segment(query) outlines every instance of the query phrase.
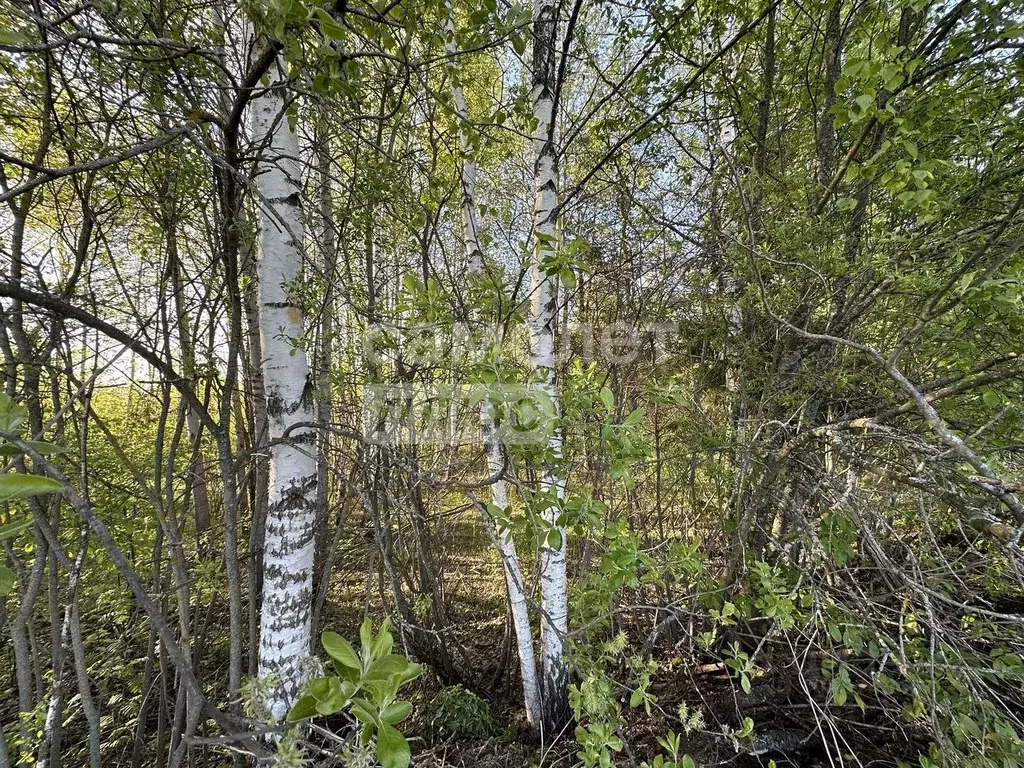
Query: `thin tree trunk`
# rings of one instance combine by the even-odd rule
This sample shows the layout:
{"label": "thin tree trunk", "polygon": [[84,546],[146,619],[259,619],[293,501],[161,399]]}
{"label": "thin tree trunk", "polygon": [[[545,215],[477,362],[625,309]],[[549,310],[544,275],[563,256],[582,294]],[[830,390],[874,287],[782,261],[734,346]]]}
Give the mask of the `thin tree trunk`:
{"label": "thin tree trunk", "polygon": [[319,174],[318,202],[321,231],[320,243],[321,267],[325,288],[319,331],[319,342],[314,367],[316,378],[316,419],[319,431],[317,441],[317,472],[314,583],[318,590],[325,571],[329,525],[328,486],[330,433],[328,429],[331,419],[331,379],[334,327],[334,294],[336,253],[335,224],[331,199],[330,150],[326,118],[322,116],[316,150]]}
{"label": "thin tree trunk", "polygon": [[[83,638],[76,591],[68,595],[70,610],[70,641],[73,654],[74,666],[79,696],[79,702],[87,725],[90,768],[101,768],[101,730],[100,713],[93,697],[91,683],[88,672],[88,662]],[[89,475],[87,468],[89,425],[87,409],[80,424],[79,447],[81,463],[79,480],[84,498],[89,498]],[[88,553],[88,543],[89,529],[84,520],[81,524],[79,552],[74,566],[80,572]],[[88,404],[91,398],[91,390],[83,399]]]}
{"label": "thin tree trunk", "polygon": [[835,119],[832,110],[838,99],[836,87],[841,73],[842,63],[843,32],[841,19],[842,7],[842,0],[834,0],[827,17],[824,39],[824,77],[821,107],[817,118],[816,143],[816,152],[818,163],[818,181],[823,191],[827,189],[836,171],[838,144],[838,138],[833,124]]}
{"label": "thin tree trunk", "polygon": [[[19,712],[30,712],[42,695],[42,688],[38,660],[33,648],[33,631],[31,619],[40,590],[47,562],[48,546],[37,524],[34,529],[35,541],[35,557],[26,588],[22,594],[18,609],[10,628],[15,660],[15,674],[18,685]],[[11,303],[11,335],[15,344],[16,362],[21,367],[22,391],[29,416],[28,423],[32,435],[41,435],[43,420],[39,396],[41,363],[26,332],[24,306],[20,300],[14,298]],[[24,268],[24,247],[27,219],[34,195],[28,194],[12,210],[14,215],[10,238],[10,281],[18,287],[22,284]],[[42,161],[52,136],[50,130],[50,112],[48,107],[43,113],[43,128],[36,156],[38,161]],[[23,720],[20,725],[23,745],[29,742],[29,721]],[[30,499],[29,504],[38,518],[38,500]]]}
{"label": "thin tree trunk", "polygon": [[260,337],[259,278],[254,249],[243,240],[240,257],[240,273],[249,280],[241,293],[246,324],[245,386],[249,413],[252,447],[254,451],[251,466],[252,477],[251,490],[252,519],[249,538],[250,565],[248,590],[249,614],[249,658],[248,675],[257,675],[258,656],[258,629],[263,572],[263,557],[269,488],[268,462],[264,455],[269,438],[269,423],[262,365],[263,349]]}
{"label": "thin tree trunk", "polygon": [[[514,541],[509,530],[495,525],[488,515],[484,513],[485,523],[494,529],[498,549],[501,556],[510,605],[510,610],[517,644],[527,721],[533,731],[537,732],[542,721],[541,698],[537,674],[534,641],[530,622],[524,578]],[[468,106],[454,63],[450,72],[455,110],[460,123],[460,137],[463,156],[461,168],[463,239],[467,260],[468,272],[479,277],[483,270],[483,256],[479,240],[479,225],[475,201],[477,168],[472,145],[465,132],[469,120]],[[492,501],[498,508],[507,509],[509,504],[506,482],[502,476],[504,465],[501,442],[489,404],[486,400],[481,405],[480,420],[483,433],[489,475],[496,478],[492,487]],[[453,16],[453,3],[449,1],[446,47],[450,60],[454,62],[457,54],[457,45]]]}
{"label": "thin tree trunk", "polygon": [[[73,617],[77,600],[77,585],[87,549],[87,536],[88,528],[83,521],[80,537],[79,551],[74,561],[70,563],[63,551],[60,555],[67,569],[68,586],[63,620],[56,640],[57,648],[53,651],[56,665],[53,669],[52,687],[43,728],[43,737],[37,756],[36,768],[42,768],[52,761],[58,765],[62,763],[60,755],[61,714],[63,709],[65,672],[67,665],[67,656],[66,649],[71,642]],[[50,550],[54,561],[58,560],[57,550],[52,546]]]}
{"label": "thin tree trunk", "polygon": [[[557,294],[555,281],[545,271],[546,262],[555,254],[557,246],[558,161],[555,149],[555,60],[556,4],[551,0],[534,0],[532,80],[534,178],[535,192],[533,242],[531,268],[531,303],[529,319],[531,366],[540,397],[548,399],[555,418],[547,440],[551,463],[541,471],[541,491],[562,498],[564,490],[561,429],[558,423],[559,405],[555,379],[554,338]],[[543,722],[545,731],[550,734],[558,733],[569,719],[568,670],[565,658],[568,621],[566,556],[566,529],[559,519],[559,505],[549,503],[544,510],[544,519],[551,532],[542,543],[540,553],[540,573],[543,620],[541,630]]]}
{"label": "thin tree trunk", "polygon": [[[176,212],[173,204],[165,201],[163,220],[173,295],[177,329],[182,361],[182,374],[195,385],[196,369],[195,346],[184,295],[184,287],[182,279],[175,218]],[[199,414],[194,406],[187,404],[187,424],[191,449],[188,472],[194,501],[196,534],[202,539],[202,535],[210,528],[210,509],[206,468],[202,453],[202,428]]]}
{"label": "thin tree trunk", "polygon": [[[151,624],[147,641],[147,653],[140,690],[141,698],[133,741],[131,763],[132,768],[141,768],[146,742],[148,712],[154,683],[158,639],[156,629]],[[161,570],[162,558],[163,528],[158,528],[156,532],[152,556],[153,570],[152,589],[154,593],[158,593],[161,587],[162,577]],[[159,710],[162,701],[158,700],[157,705]],[[163,717],[158,712],[158,721]]]}
{"label": "thin tree trunk", "polygon": [[[51,548],[48,554],[47,580],[48,584],[47,594],[50,624],[50,644],[51,666],[55,681],[58,676],[57,670],[64,670],[70,631],[68,609],[66,608],[62,619],[58,560],[56,552]],[[48,765],[52,768],[59,768],[63,734],[63,712],[64,698],[62,689],[57,696],[52,697],[54,719],[48,726],[44,737],[50,744]],[[49,501],[50,513],[50,524],[53,530],[59,530],[60,515],[59,508],[59,496],[54,505],[52,497]],[[41,758],[38,764],[41,768],[44,762]]]}
{"label": "thin tree trunk", "polygon": [[281,721],[304,684],[310,645],[316,485],[315,431],[293,426],[315,420],[306,351],[296,345],[304,332],[302,310],[289,296],[293,283],[300,277],[303,255],[303,229],[298,139],[287,118],[283,75],[278,71],[271,74],[278,80],[252,102],[251,122],[254,139],[263,144],[259,178],[260,204],[260,324],[270,441],[270,483],[264,554],[263,597],[260,626],[259,677],[275,679],[266,701],[269,716]]}

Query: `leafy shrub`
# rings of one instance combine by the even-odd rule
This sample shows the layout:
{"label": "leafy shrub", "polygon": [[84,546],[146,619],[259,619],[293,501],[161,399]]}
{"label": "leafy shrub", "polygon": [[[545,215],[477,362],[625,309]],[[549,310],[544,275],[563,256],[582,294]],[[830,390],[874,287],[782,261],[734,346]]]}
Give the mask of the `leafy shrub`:
{"label": "leafy shrub", "polygon": [[411,703],[397,699],[400,687],[422,674],[420,665],[409,662],[405,657],[391,653],[394,638],[389,631],[389,622],[385,621],[376,637],[367,618],[360,630],[361,650],[357,653],[350,643],[334,632],[323,632],[322,645],[332,660],[336,674],[312,680],[308,687],[308,692],[299,699],[288,714],[288,721],[293,722],[344,711],[356,719],[360,725],[359,739],[353,750],[361,757],[366,756],[375,744],[377,761],[385,768],[407,768],[411,760],[410,748],[405,737],[394,727],[410,714]]}
{"label": "leafy shrub", "polygon": [[443,688],[431,702],[427,712],[427,728],[433,738],[486,738],[498,735],[501,730],[486,701],[461,686],[456,685]]}

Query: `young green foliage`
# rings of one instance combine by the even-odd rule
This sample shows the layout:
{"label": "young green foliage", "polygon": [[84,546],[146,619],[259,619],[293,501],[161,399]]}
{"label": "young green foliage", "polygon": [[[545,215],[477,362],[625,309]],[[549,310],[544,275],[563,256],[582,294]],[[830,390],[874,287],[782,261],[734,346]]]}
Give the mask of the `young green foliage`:
{"label": "young green foliage", "polygon": [[322,646],[331,658],[335,673],[309,681],[307,692],[293,706],[287,716],[289,723],[344,712],[352,716],[359,724],[358,744],[361,748],[376,744],[377,759],[383,768],[407,768],[412,758],[407,739],[394,727],[408,717],[411,711],[411,704],[398,698],[399,689],[422,673],[422,667],[391,651],[395,641],[389,630],[389,621],[385,620],[377,634],[373,633],[371,622],[367,618],[360,630],[361,647],[358,651],[340,635],[326,630],[321,637]]}

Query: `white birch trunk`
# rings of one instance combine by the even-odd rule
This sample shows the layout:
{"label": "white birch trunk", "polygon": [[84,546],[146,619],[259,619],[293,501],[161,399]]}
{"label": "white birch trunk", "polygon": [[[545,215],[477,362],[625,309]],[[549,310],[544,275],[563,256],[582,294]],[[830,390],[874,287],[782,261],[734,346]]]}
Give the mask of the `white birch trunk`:
{"label": "white birch trunk", "polygon": [[[513,538],[508,530],[494,525],[497,545],[503,564],[517,646],[527,720],[532,731],[537,732],[542,728],[543,718],[541,693],[537,673],[537,666],[524,577]],[[481,419],[488,458],[488,473],[493,476],[502,470],[504,464],[500,439],[490,410],[485,402],[481,411]],[[492,487],[492,503],[503,509],[507,509],[509,504],[505,479],[498,479]],[[489,525],[494,523],[490,520],[485,520]]]}
{"label": "white birch trunk", "polygon": [[[303,229],[298,140],[285,115],[285,91],[277,67],[273,70],[274,86],[256,97],[251,106],[252,139],[263,147],[258,172],[260,241],[259,284],[260,331],[264,356],[262,365],[271,440],[269,498],[266,525],[258,677],[274,679],[265,703],[271,717],[282,721],[305,681],[310,650],[316,478],[315,432],[305,427],[288,431],[294,424],[315,421],[306,352],[295,346],[303,331],[303,314],[288,293],[300,275],[303,258]],[[288,441],[276,444],[287,434]]]}
{"label": "white birch trunk", "polygon": [[[502,559],[518,651],[527,720],[532,730],[537,732],[542,722],[541,696],[537,673],[535,651],[524,579],[514,540],[508,530],[494,525],[497,546]],[[478,274],[483,271],[483,256],[479,241],[479,225],[475,202],[477,166],[472,145],[466,133],[469,117],[467,104],[454,62],[458,52],[453,17],[453,5],[449,0],[446,42],[446,52],[452,62],[451,69],[453,100],[460,127],[460,138],[463,155],[461,167],[463,236],[468,272]],[[480,419],[487,457],[489,475],[496,476],[503,470],[504,464],[500,439],[489,404],[486,400],[481,405]],[[492,485],[492,503],[503,509],[508,508],[508,495],[505,479],[500,477]],[[485,524],[494,526],[493,520],[485,514]]]}
{"label": "white birch trunk", "polygon": [[[555,125],[555,57],[556,7],[553,0],[534,0],[532,81],[534,181],[535,185],[534,223],[531,274],[531,307],[528,322],[531,345],[531,364],[536,385],[544,397],[550,398],[556,418],[556,424],[549,438],[549,450],[554,462],[542,472],[541,490],[554,491],[560,499],[564,494],[564,482],[561,476],[562,439],[557,420],[560,409],[555,383],[554,326],[556,319],[556,285],[553,277],[546,274],[542,265],[557,247],[558,166],[554,143]],[[541,627],[542,689],[545,731],[559,731],[568,720],[568,671],[565,659],[568,614],[566,560],[566,529],[560,520],[558,506],[550,506],[544,513],[546,524],[560,532],[558,547],[550,546],[548,539],[541,545],[540,568],[543,622]]]}

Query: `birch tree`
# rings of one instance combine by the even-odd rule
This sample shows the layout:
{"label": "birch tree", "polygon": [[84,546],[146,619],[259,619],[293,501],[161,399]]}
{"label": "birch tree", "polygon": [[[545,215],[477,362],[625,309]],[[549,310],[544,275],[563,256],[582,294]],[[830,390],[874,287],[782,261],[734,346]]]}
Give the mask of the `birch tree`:
{"label": "birch tree", "polygon": [[[542,723],[541,696],[537,675],[535,651],[524,577],[515,543],[508,529],[496,525],[482,508],[486,525],[494,528],[495,539],[502,561],[516,639],[527,720],[532,730],[537,731]],[[474,147],[467,132],[469,120],[468,106],[457,69],[453,63],[450,73],[454,108],[460,127],[461,165],[460,172],[463,239],[470,277],[480,277],[484,269],[483,255],[479,237],[479,224],[476,202],[477,166]],[[503,449],[492,408],[488,400],[481,402],[480,418],[489,476],[495,478],[491,490],[493,504],[503,510],[509,507],[507,483],[502,475],[505,463]],[[453,3],[449,0],[446,36],[446,54],[454,62],[458,53]]]}
{"label": "birch tree", "polygon": [[253,140],[263,147],[258,165],[260,332],[264,356],[262,366],[269,422],[270,456],[269,500],[266,523],[258,677],[272,681],[266,704],[270,716],[280,721],[301,688],[310,647],[316,484],[315,431],[294,425],[311,423],[315,419],[306,353],[297,343],[303,332],[303,315],[292,294],[292,286],[300,275],[303,256],[303,229],[298,137],[286,116],[286,92],[280,67],[274,67],[272,85],[254,98],[250,109]]}
{"label": "birch tree", "polygon": [[547,269],[557,250],[558,163],[555,145],[555,62],[556,4],[551,0],[534,0],[532,68],[532,146],[535,191],[531,274],[531,303],[528,321],[531,366],[539,397],[550,401],[549,408],[555,416],[548,439],[545,465],[542,472],[541,491],[547,502],[542,516],[551,533],[544,538],[540,553],[540,575],[543,620],[541,630],[543,720],[545,731],[558,731],[568,718],[568,671],[564,656],[568,613],[566,559],[566,532],[557,502],[564,496],[564,481],[561,476],[562,440],[558,424],[559,406],[555,380],[554,329],[556,318],[557,287]]}

